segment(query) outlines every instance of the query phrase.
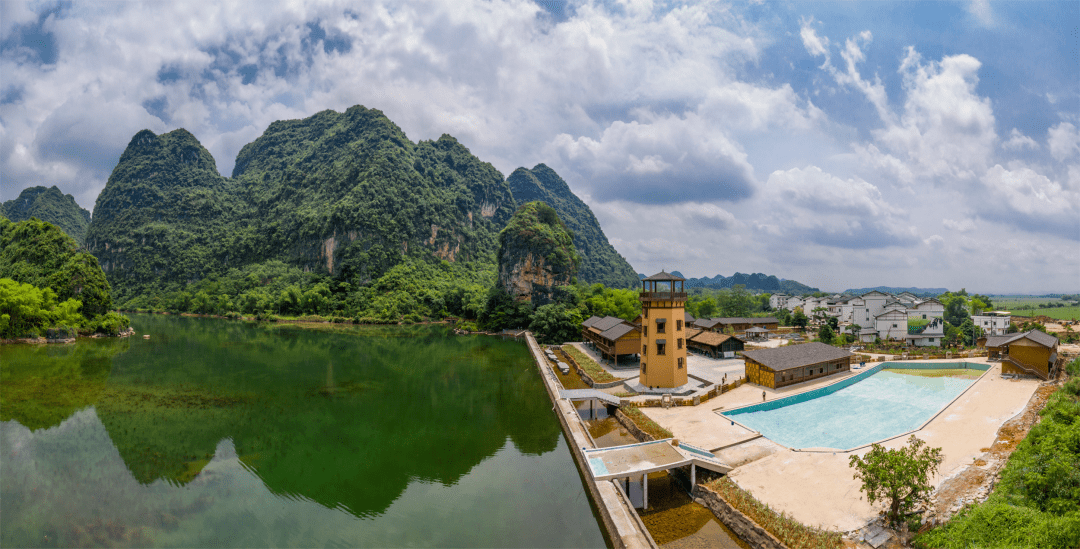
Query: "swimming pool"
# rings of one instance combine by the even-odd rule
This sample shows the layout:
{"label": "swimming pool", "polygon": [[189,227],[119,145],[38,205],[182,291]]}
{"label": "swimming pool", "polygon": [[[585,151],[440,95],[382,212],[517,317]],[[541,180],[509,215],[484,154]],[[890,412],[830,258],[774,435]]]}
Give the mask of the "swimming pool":
{"label": "swimming pool", "polygon": [[970,386],[977,379],[948,377],[923,377],[882,370],[888,368],[920,368],[931,365],[935,369],[951,368],[988,369],[984,364],[958,363],[925,365],[894,363],[884,363],[862,373],[832,385],[774,401],[722,412],[726,416],[778,443],[791,448],[823,448],[850,449],[902,434],[918,428]]}

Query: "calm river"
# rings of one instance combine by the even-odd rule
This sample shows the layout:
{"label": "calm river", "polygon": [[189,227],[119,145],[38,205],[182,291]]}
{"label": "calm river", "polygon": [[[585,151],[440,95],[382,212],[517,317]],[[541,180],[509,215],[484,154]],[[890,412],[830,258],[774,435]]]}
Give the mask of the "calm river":
{"label": "calm river", "polygon": [[0,346],[0,546],[188,546],[463,546],[605,546],[601,530],[531,357],[523,344],[492,337],[457,337],[443,327],[299,327],[168,316],[130,315],[138,335],[128,339],[81,340],[74,345]]}

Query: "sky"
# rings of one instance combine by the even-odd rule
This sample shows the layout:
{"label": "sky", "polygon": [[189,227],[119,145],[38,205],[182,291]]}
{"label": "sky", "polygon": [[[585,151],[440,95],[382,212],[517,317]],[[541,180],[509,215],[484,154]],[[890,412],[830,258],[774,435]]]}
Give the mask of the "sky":
{"label": "sky", "polygon": [[415,142],[450,134],[504,174],[541,163],[554,168],[593,210],[612,244],[642,274],[676,270],[693,277],[762,272],[832,291],[879,285],[960,288],[983,293],[1080,292],[1080,2],[769,2],[533,1],[363,2],[53,2],[0,0],[0,200],[11,200],[25,187],[54,184],[90,211],[130,138],[142,128],[162,133],[185,127],[212,153],[222,174],[230,176],[237,152],[274,122],[357,105],[380,109]]}

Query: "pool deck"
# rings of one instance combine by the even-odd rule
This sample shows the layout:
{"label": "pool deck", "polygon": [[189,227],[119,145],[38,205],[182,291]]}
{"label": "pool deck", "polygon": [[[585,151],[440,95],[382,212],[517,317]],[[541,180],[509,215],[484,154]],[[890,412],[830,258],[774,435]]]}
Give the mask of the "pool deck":
{"label": "pool deck", "polygon": [[[806,524],[845,532],[860,528],[879,514],[881,507],[868,505],[848,464],[850,454],[864,455],[870,448],[862,448],[852,452],[822,453],[793,451],[754,434],[737,424],[733,425],[715,412],[717,408],[729,409],[761,401],[762,390],[768,400],[799,393],[833,383],[864,370],[857,370],[843,376],[834,376],[776,390],[746,384],[696,407],[642,408],[643,412],[685,442],[714,451],[721,460],[736,467],[728,476],[760,500]],[[937,486],[982,454],[981,449],[991,446],[1001,425],[1022,411],[1040,384],[1037,380],[1006,380],[1001,377],[999,363],[989,363],[991,370],[914,435],[943,450],[944,460],[932,482]],[[957,358],[906,363],[924,363],[986,362],[985,358]],[[883,443],[887,448],[898,448],[906,442],[906,436]]]}

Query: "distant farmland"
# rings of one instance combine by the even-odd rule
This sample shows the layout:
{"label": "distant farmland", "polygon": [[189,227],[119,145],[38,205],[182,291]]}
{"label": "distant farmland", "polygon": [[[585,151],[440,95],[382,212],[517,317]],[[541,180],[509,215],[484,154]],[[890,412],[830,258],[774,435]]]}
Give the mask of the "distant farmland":
{"label": "distant farmland", "polygon": [[1027,317],[1034,316],[1045,316],[1060,320],[1080,320],[1080,305],[1068,305],[1061,307],[1040,308],[1038,305],[1064,303],[1060,299],[1054,298],[1021,296],[1023,297],[991,297],[995,309],[1008,311],[1014,315]]}

